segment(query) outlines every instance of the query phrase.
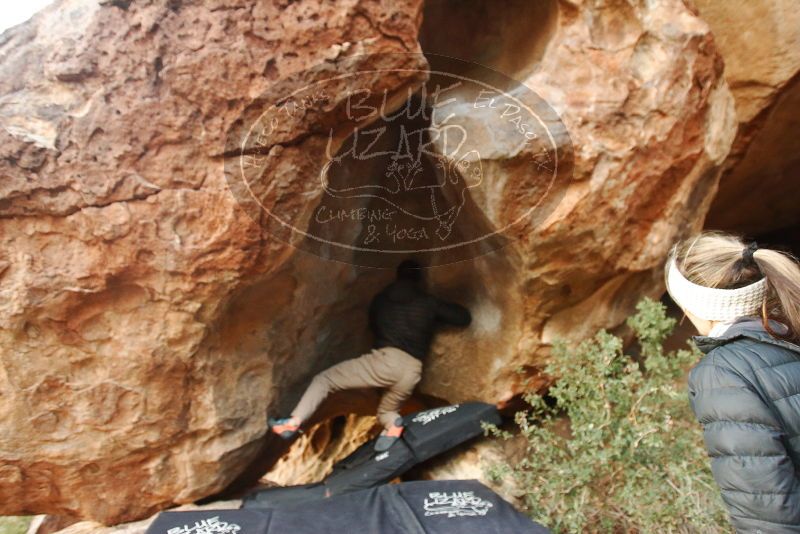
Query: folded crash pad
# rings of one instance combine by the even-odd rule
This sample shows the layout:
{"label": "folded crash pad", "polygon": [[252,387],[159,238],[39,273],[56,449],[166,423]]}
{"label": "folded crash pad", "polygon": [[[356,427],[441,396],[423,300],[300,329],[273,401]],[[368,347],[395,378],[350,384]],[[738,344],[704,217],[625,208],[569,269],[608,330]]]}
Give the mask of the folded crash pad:
{"label": "folded crash pad", "polygon": [[306,485],[262,489],[252,493],[244,498],[242,508],[251,509],[265,509],[281,507],[299,502],[306,502],[374,487],[389,481],[410,469],[416,463],[416,459],[406,444],[401,440],[396,441],[389,450],[380,453],[374,452],[374,440],[363,445],[335,465],[332,472],[322,483]]}
{"label": "folded crash pad", "polygon": [[326,497],[326,487],[321,483],[282,487],[268,488],[252,493],[245,498],[243,508],[252,508],[256,509],[271,508],[322,499]]}
{"label": "folded crash pad", "polygon": [[481,422],[500,424],[501,419],[495,405],[479,402],[469,402],[461,404],[436,408],[414,413],[404,417],[404,431],[402,437],[387,451],[380,453],[374,451],[375,440],[367,442],[347,457],[334,465],[332,472],[322,484],[324,488],[304,486],[296,486],[284,488],[271,488],[257,491],[245,498],[242,508],[259,509],[274,508],[305,500],[313,500],[374,487],[383,484],[404,473],[417,464],[483,433]]}
{"label": "folded crash pad", "polygon": [[336,534],[351,532],[365,534],[547,534],[549,530],[520,513],[490,489],[475,480],[456,481],[417,481],[377,487],[310,503],[268,510],[241,510],[174,512],[163,512],[148,529],[147,534]]}
{"label": "folded crash pad", "polygon": [[380,453],[374,452],[374,440],[363,445],[346,458],[335,465],[332,472],[323,483],[328,490],[329,495],[339,495],[354,491],[371,488],[389,481],[405,472],[417,463],[414,455],[402,439],[397,441],[386,451]]}
{"label": "folded crash pad", "polygon": [[452,448],[482,433],[482,422],[498,425],[502,422],[496,407],[490,404],[479,402],[468,402],[460,404],[436,408],[415,413],[403,418],[405,427],[402,438],[406,442],[416,458],[417,462],[421,462]]}

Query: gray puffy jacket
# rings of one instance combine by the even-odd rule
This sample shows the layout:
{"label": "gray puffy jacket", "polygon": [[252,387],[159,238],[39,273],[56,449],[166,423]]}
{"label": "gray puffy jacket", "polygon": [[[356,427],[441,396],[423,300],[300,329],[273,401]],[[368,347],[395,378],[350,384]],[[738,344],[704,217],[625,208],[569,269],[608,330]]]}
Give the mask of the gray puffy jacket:
{"label": "gray puffy jacket", "polygon": [[689,377],[690,400],[697,419],[701,423],[714,477],[729,511],[732,524],[741,533],[767,534],[780,533],[800,533],[800,346],[773,338],[756,321],[734,323],[721,337],[694,337],[696,344],[706,355],[692,370]]}

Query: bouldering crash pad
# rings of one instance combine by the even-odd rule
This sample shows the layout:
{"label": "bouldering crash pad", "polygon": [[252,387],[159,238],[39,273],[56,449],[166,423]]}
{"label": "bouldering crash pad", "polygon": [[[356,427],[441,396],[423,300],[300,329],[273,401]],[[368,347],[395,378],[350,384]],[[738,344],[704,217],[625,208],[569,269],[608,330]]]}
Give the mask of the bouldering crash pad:
{"label": "bouldering crash pad", "polygon": [[418,463],[437,455],[483,433],[482,422],[498,425],[503,421],[494,405],[480,402],[467,402],[465,403],[426,410],[409,415],[406,422],[402,438],[409,447]]}
{"label": "bouldering crash pad", "polygon": [[260,509],[291,505],[315,500],[319,500],[327,497],[325,484],[320,483],[310,484],[282,487],[269,488],[252,493],[247,498],[243,508],[249,508]]}
{"label": "bouldering crash pad", "polygon": [[346,532],[373,534],[546,534],[551,531],[532,521],[487,487],[475,480],[454,480],[450,481],[418,481],[387,485],[313,502],[265,510],[235,510],[172,512],[163,512],[147,530],[147,534],[339,534]]}
{"label": "bouldering crash pad", "polygon": [[375,440],[367,442],[347,457],[334,465],[332,473],[321,484],[262,489],[245,498],[242,508],[255,509],[273,508],[308,500],[314,500],[375,487],[403,474],[415,465],[479,435],[483,432],[482,423],[501,424],[501,418],[495,406],[480,402],[468,402],[460,404],[436,408],[414,413],[404,417],[405,428],[402,437],[385,452],[379,453],[374,451]]}

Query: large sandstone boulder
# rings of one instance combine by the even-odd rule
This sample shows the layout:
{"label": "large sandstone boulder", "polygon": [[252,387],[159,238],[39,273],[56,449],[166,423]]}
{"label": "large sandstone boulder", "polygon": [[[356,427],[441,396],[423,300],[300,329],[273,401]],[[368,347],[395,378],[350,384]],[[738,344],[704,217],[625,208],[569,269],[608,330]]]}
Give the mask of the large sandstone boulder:
{"label": "large sandstone boulder", "polygon": [[191,2],[105,2],[71,0],[58,2],[26,24],[4,32],[0,46],[0,152],[0,450],[0,514],[43,512],[89,518],[111,523],[143,517],[162,507],[194,500],[225,488],[257,454],[266,428],[267,407],[288,389],[284,372],[311,367],[322,351],[354,347],[344,328],[363,312],[344,296],[353,291],[354,273],[348,266],[294,256],[294,250],[262,233],[229,193],[221,164],[227,130],[249,102],[278,78],[339,54],[344,42],[361,52],[416,51],[420,2]]}
{"label": "large sandstone boulder", "polygon": [[[151,3],[62,0],[29,22],[0,37],[0,372],[0,514],[46,512],[115,523],[144,517],[157,509],[214,494],[248,471],[275,463],[285,447],[264,438],[266,412],[287,410],[316,371],[369,348],[365,310],[370,298],[392,275],[390,270],[331,261],[291,245],[236,190],[226,172],[232,134],[257,98],[311,83],[328,66],[336,72],[391,70],[391,75],[360,76],[354,86],[335,86],[318,115],[300,115],[265,152],[279,185],[260,197],[308,222],[323,193],[311,177],[320,170],[318,124],[344,130],[340,106],[349,90],[385,90],[395,107],[424,83],[419,41],[427,51],[480,62],[525,82],[559,115],[574,148],[571,180],[546,218],[525,220],[506,236],[505,246],[429,270],[433,291],[471,306],[475,320],[468,332],[443,332],[435,344],[420,391],[448,402],[476,399],[491,401],[517,393],[522,378],[538,378],[551,341],[619,324],[640,296],[661,293],[658,270],[673,240],[701,227],[736,130],[734,107],[710,29],[679,0],[654,3],[589,1],[430,2],[423,15],[422,1],[342,2],[155,1]],[[449,111],[482,146],[483,189],[472,191],[464,220],[470,229],[499,226],[530,203],[531,173],[526,148],[499,140],[459,94]],[[351,410],[369,412],[374,396],[329,406],[320,418]],[[335,148],[346,142],[346,133],[337,134]]]}

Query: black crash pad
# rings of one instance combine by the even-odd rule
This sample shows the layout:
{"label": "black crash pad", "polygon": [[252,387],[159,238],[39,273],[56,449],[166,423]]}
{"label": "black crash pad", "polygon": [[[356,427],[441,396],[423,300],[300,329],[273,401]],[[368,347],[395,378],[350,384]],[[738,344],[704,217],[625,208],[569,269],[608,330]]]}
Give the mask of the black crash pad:
{"label": "black crash pad", "polygon": [[282,487],[269,488],[254,492],[247,496],[243,508],[263,509],[291,505],[326,498],[326,487],[321,483],[315,484],[311,484]]}
{"label": "black crash pad", "polygon": [[333,467],[333,471],[321,484],[259,490],[246,497],[242,507],[249,509],[275,508],[298,502],[309,501],[375,487],[403,474],[415,465],[483,433],[481,422],[500,424],[501,419],[495,405],[479,402],[468,402],[460,404],[417,412],[404,417],[405,429],[401,438],[387,451],[378,454],[374,450],[375,439],[366,443]]}
{"label": "black crash pad", "polygon": [[269,533],[270,514],[263,511],[251,510],[192,510],[194,511],[171,512],[161,512],[147,530],[145,534],[224,534]]}
{"label": "black crash pad", "polygon": [[483,433],[482,422],[499,425],[502,421],[496,407],[490,404],[479,402],[467,402],[460,404],[441,407],[415,413],[403,418],[405,426],[402,438],[408,445],[418,462],[422,462]]}
{"label": "black crash pad", "polygon": [[396,442],[386,451],[379,453],[374,452],[374,440],[363,445],[346,458],[335,465],[333,471],[322,484],[328,489],[328,495],[339,495],[359,490],[368,489],[387,482],[407,471],[417,462],[408,445],[401,439]]}
{"label": "black crash pad", "polygon": [[488,488],[475,480],[456,481],[418,481],[382,486],[310,503],[268,510],[242,510],[171,512],[161,513],[146,534],[338,534],[346,533],[379,534],[548,534],[549,530],[526,517]]}

